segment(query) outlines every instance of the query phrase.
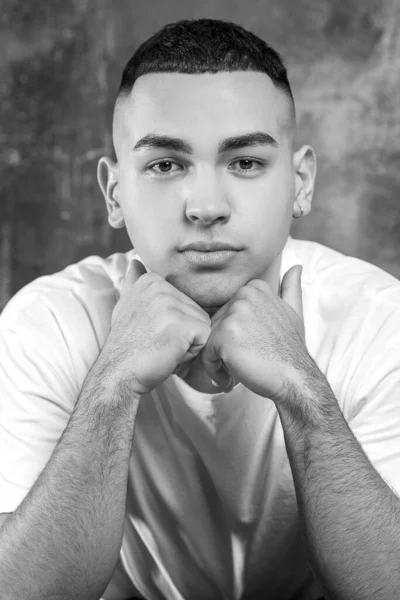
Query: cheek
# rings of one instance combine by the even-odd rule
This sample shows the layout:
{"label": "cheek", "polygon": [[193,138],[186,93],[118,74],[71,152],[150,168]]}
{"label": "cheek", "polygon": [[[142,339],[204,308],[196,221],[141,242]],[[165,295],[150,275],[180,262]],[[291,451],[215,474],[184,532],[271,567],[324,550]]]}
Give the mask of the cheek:
{"label": "cheek", "polygon": [[291,214],[293,206],[294,196],[294,182],[292,173],[283,167],[275,168],[266,178],[262,180],[253,193],[253,198],[254,202],[249,202],[249,210],[252,214],[252,219],[256,228],[260,220],[265,228],[267,223],[268,226],[275,227],[281,223],[286,221]]}
{"label": "cheek", "polygon": [[256,201],[252,206],[251,202],[247,214],[243,218],[243,222],[246,222],[248,229],[251,233],[252,245],[256,252],[257,247],[262,254],[267,249],[280,248],[283,239],[285,243],[292,223],[294,193],[294,183],[292,174],[286,169],[276,169],[271,175],[262,182],[261,187],[257,190]]}
{"label": "cheek", "polygon": [[171,245],[171,240],[173,228],[165,225],[165,214],[159,209],[155,210],[153,206],[146,202],[146,198],[141,198],[141,202],[130,202],[125,214],[125,224],[127,232],[133,246],[150,270],[161,273],[160,258],[166,256],[168,250]]}
{"label": "cheek", "polygon": [[135,232],[135,234],[140,234],[143,227],[148,228],[148,224],[157,212],[155,211],[154,200],[145,185],[136,177],[129,173],[120,178],[120,194],[121,204],[128,232]]}
{"label": "cheek", "polygon": [[270,183],[272,193],[276,200],[276,204],[277,208],[285,211],[287,205],[294,201],[295,184],[293,171],[291,165],[286,158],[279,161],[271,174]]}
{"label": "cheek", "polygon": [[182,194],[179,189],[154,182],[144,181],[139,179],[124,182],[122,190],[124,201],[123,207],[128,233],[132,232],[138,240],[143,238],[143,245],[148,239],[148,245],[167,246],[174,242],[182,216]]}

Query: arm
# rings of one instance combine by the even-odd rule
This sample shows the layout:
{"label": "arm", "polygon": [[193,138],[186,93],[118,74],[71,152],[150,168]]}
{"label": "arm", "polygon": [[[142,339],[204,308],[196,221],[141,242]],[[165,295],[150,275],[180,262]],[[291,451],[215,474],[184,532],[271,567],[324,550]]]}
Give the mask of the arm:
{"label": "arm", "polygon": [[316,578],[324,589],[329,600],[386,600],[397,597],[400,586],[400,500],[384,481],[372,465],[344,419],[336,399],[326,379],[321,373],[300,397],[293,392],[288,395],[287,402],[280,402],[277,406],[284,432],[286,446],[293,474],[304,539],[311,567]]}
{"label": "arm", "polygon": [[0,587],[4,600],[86,599],[99,599],[111,579],[118,557],[122,541],[125,512],[127,477],[134,425],[139,399],[121,386],[112,386],[98,360],[89,372],[68,424],[44,469],[25,498],[5,523],[0,533]]}

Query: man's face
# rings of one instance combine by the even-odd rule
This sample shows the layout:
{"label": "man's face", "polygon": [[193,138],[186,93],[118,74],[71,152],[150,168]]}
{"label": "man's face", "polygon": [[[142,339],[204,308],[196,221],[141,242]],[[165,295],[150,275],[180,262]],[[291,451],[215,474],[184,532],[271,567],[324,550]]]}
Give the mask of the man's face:
{"label": "man's face", "polygon": [[[286,243],[292,221],[295,192],[295,175],[293,166],[292,131],[289,101],[282,92],[276,89],[269,77],[262,73],[241,71],[226,73],[193,75],[169,73],[158,73],[142,76],[136,81],[131,95],[119,102],[114,119],[114,141],[117,157],[117,180],[114,197],[119,203],[130,239],[149,270],[157,273],[200,305],[211,315],[229,300],[239,288],[255,278],[264,279],[278,292],[281,252]],[[184,245],[197,241],[229,243],[240,249],[219,265],[193,263],[181,250]],[[174,149],[145,147],[133,150],[140,139],[150,134],[183,139],[193,149],[191,154]],[[270,143],[230,149],[220,153],[219,145],[224,139],[262,131],[271,138]]]}

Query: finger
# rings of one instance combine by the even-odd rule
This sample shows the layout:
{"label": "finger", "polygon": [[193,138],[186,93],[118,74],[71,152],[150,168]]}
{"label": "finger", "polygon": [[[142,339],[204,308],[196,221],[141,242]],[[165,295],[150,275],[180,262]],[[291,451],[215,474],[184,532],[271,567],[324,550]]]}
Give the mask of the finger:
{"label": "finger", "polygon": [[[153,273],[149,270],[147,270],[143,263],[137,259],[133,259],[130,264],[121,289],[120,296],[143,275],[147,273]],[[173,286],[171,283],[167,282],[169,286],[169,292],[186,305],[196,309],[197,313],[197,316],[210,323],[210,319],[208,315],[198,304],[185,294]]]}
{"label": "finger", "polygon": [[211,321],[213,325],[214,325],[218,324],[225,315],[227,311],[230,307],[232,303],[232,300],[229,300],[226,304],[222,305],[218,310],[211,318]]}
{"label": "finger", "polygon": [[[193,363],[206,345],[211,333],[211,328],[209,323],[205,323],[203,320],[197,319],[197,327],[192,339],[190,345],[185,354],[177,365],[173,373],[182,377],[185,377],[192,366]],[[191,317],[187,327],[193,328],[193,317]],[[183,319],[184,319],[184,315],[182,315],[182,326],[185,326]]]}
{"label": "finger", "polygon": [[[187,375],[197,357],[204,347],[207,341],[203,344],[202,342],[194,343],[193,342],[184,357],[177,366],[173,373],[183,378]],[[186,303],[184,303],[184,307],[182,311],[184,317],[185,315],[193,319],[194,317],[197,321],[201,321],[203,325],[207,326],[210,336],[211,334],[211,322],[208,314],[201,309]]]}
{"label": "finger", "polygon": [[295,265],[286,272],[282,280],[280,294],[281,298],[296,312],[299,317],[303,320],[303,305],[301,283],[302,265]]}
{"label": "finger", "polygon": [[235,384],[234,379],[229,372],[218,352],[218,347],[215,341],[212,341],[210,335],[210,339],[201,354],[201,361],[205,370],[212,380],[227,392],[232,390]]}
{"label": "finger", "polygon": [[173,374],[177,375],[182,378],[185,378],[188,374],[190,370],[195,362],[197,358],[197,355],[196,357],[190,360],[185,360],[185,361],[178,364],[176,368],[173,372]]}
{"label": "finger", "polygon": [[173,372],[173,374],[177,375],[182,378],[185,378],[187,375],[192,366],[193,361],[192,361],[188,363],[180,363]]}
{"label": "finger", "polygon": [[194,303],[190,303],[186,301],[182,301],[182,305],[179,307],[182,311],[183,315],[187,315],[188,317],[195,318],[201,321],[206,324],[211,328],[211,320],[209,316],[201,307]]}

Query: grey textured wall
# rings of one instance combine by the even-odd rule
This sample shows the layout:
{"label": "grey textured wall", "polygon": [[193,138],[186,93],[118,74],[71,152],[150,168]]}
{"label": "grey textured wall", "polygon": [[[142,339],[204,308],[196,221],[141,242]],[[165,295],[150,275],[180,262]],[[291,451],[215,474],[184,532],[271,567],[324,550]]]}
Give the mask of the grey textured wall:
{"label": "grey textured wall", "polygon": [[316,241],[375,264],[400,278],[400,99],[400,0],[253,0],[240,1],[116,0],[0,0],[0,310],[18,289],[40,275],[54,272],[90,254],[106,255],[132,247],[124,230],[113,230],[107,222],[105,205],[96,181],[97,157],[111,151],[111,124],[112,104],[123,66],[139,44],[165,24],[184,18],[219,18],[233,21],[255,32],[280,51],[288,67],[298,111],[299,143],[312,143],[319,159],[314,209],[309,216],[293,223],[292,236]]}

